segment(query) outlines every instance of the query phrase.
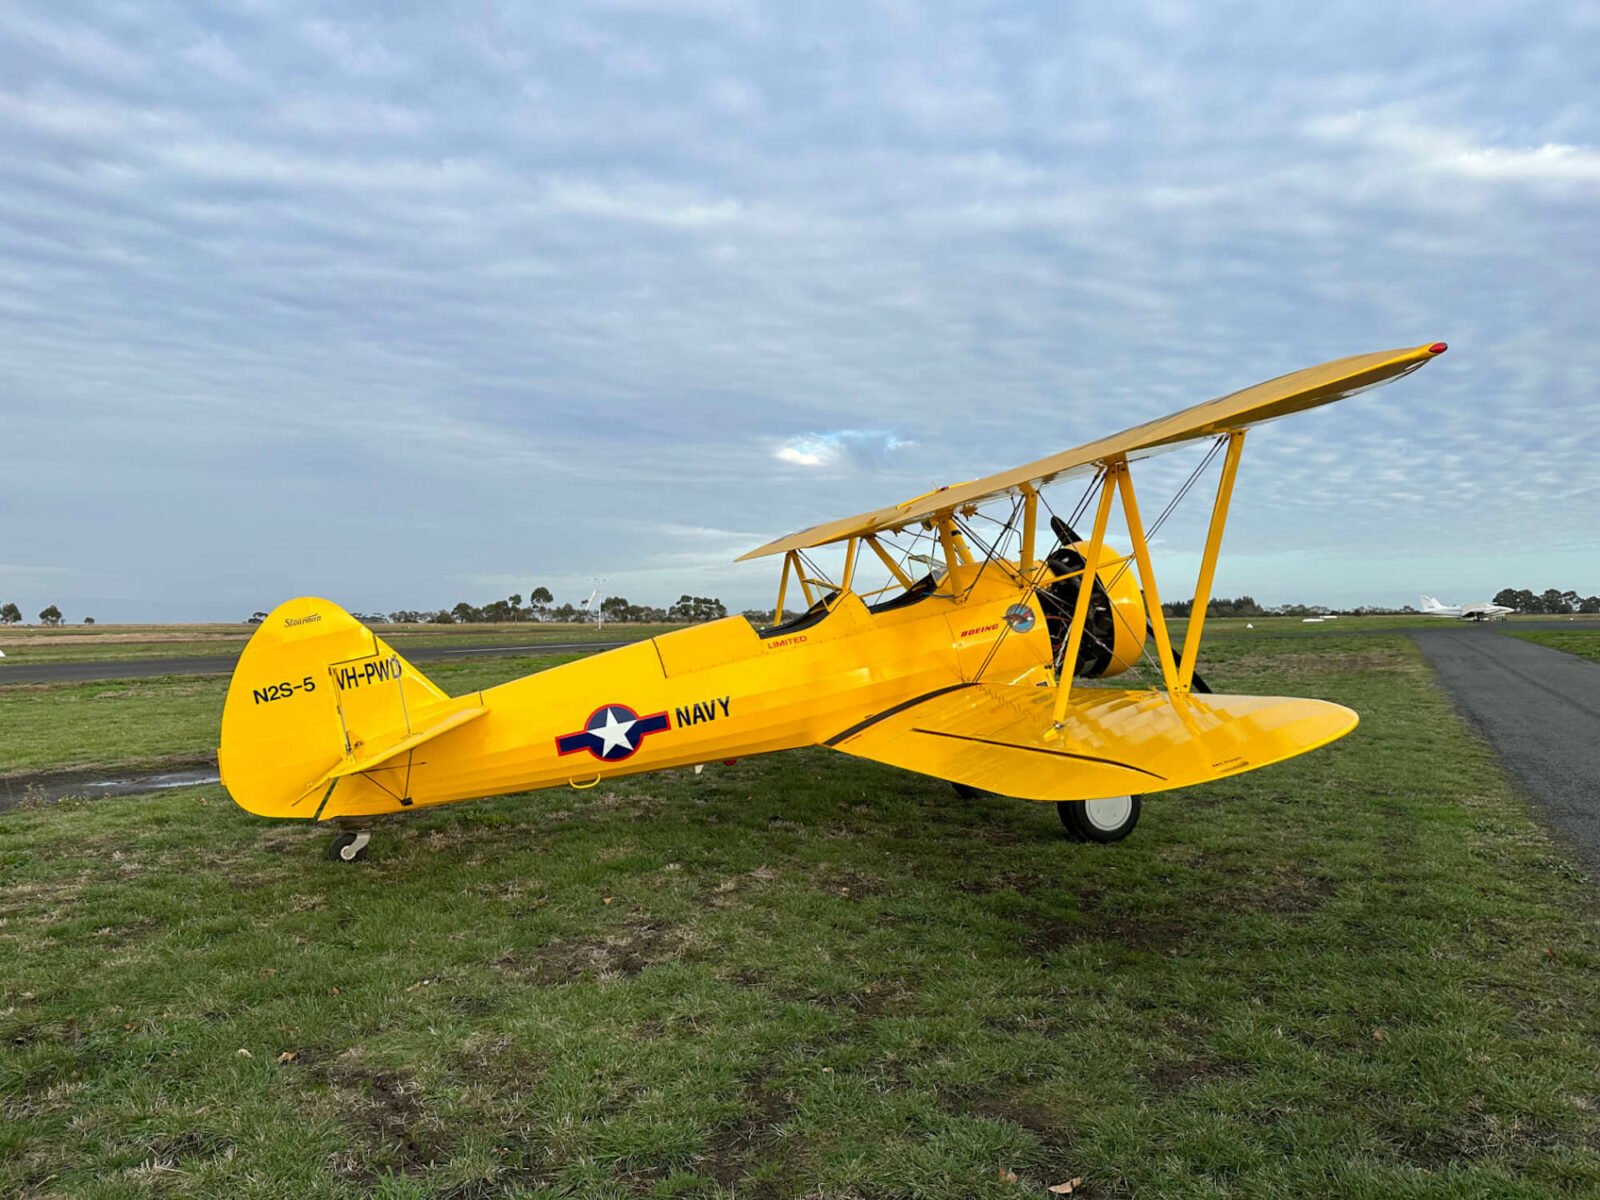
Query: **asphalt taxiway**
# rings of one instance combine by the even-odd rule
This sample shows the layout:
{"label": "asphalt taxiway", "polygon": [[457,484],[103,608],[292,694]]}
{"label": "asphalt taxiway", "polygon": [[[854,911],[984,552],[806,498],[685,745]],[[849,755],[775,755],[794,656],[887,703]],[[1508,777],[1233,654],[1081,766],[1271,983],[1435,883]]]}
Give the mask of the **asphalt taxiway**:
{"label": "asphalt taxiway", "polygon": [[[64,661],[32,664],[15,661],[0,663],[0,687],[10,684],[71,682],[181,675],[231,674],[238,659],[237,653],[223,656],[199,656],[156,658],[132,658],[95,661]],[[490,644],[408,649],[399,644],[394,648],[408,661],[420,664],[456,661],[477,656],[513,656],[555,654],[605,650],[631,644],[630,639],[621,641],[590,641],[506,646]]]}
{"label": "asphalt taxiway", "polygon": [[[1570,842],[1588,872],[1600,878],[1600,663],[1480,627],[1456,625],[1409,631],[1458,708],[1487,741],[1548,822]],[[1549,628],[1573,628],[1550,622]]]}

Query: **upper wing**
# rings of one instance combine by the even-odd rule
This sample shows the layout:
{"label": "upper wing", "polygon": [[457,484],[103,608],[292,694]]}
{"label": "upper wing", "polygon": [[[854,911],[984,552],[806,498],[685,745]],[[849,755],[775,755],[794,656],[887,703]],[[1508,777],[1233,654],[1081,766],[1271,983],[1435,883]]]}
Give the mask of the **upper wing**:
{"label": "upper wing", "polygon": [[1356,727],[1358,714],[1337,704],[1308,699],[1082,688],[1073,691],[1062,730],[1051,723],[1054,688],[1012,684],[973,684],[938,692],[865,721],[825,743],[840,751],[1004,795],[1043,801],[1077,801],[1187,787],[1275,763],[1327,744]]}
{"label": "upper wing", "polygon": [[945,488],[897,505],[814,526],[744,553],[738,561],[815,546],[886,530],[897,530],[937,515],[1016,492],[1024,485],[1040,486],[1120,457],[1136,457],[1160,448],[1245,427],[1335,401],[1404,376],[1446,349],[1442,342],[1417,347],[1353,356],[1297,371],[1000,474]]}

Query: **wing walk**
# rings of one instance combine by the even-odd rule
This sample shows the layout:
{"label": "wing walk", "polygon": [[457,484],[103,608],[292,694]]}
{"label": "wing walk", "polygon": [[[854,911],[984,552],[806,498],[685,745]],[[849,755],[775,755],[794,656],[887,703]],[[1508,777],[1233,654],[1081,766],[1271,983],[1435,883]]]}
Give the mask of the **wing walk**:
{"label": "wing walk", "polygon": [[894,506],[820,524],[763,545],[741,556],[738,561],[822,545],[884,531],[894,531],[963,508],[1088,472],[1112,460],[1139,458],[1159,449],[1244,428],[1335,401],[1404,376],[1445,350],[1442,341],[1426,345],[1347,357],[1284,375],[1009,471],[941,489]]}

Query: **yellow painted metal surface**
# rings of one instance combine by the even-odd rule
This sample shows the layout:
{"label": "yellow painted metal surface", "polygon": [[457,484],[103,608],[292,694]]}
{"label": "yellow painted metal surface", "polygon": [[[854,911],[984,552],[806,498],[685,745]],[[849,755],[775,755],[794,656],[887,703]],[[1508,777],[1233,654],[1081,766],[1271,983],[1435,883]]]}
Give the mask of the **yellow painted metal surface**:
{"label": "yellow painted metal surface", "polygon": [[1059,729],[1051,722],[1054,689],[1046,686],[979,684],[931,696],[829,744],[842,752],[1010,796],[1041,801],[1075,801],[1170,790],[1213,780],[1275,763],[1327,744],[1355,728],[1358,714],[1334,703],[1305,699],[1073,688]]}
{"label": "yellow painted metal surface", "polygon": [[318,805],[311,792],[326,784],[329,771],[395,744],[446,711],[470,706],[470,700],[454,700],[404,663],[392,648],[335,604],[307,596],[281,605],[256,631],[237,663],[223,712],[218,768],[234,799],[252,812],[274,816],[311,816]]}
{"label": "yellow painted metal surface", "polygon": [[743,555],[739,561],[832,543],[854,536],[900,529],[1003,496],[1020,494],[1025,486],[1038,487],[1089,471],[1120,458],[1133,460],[1161,448],[1246,427],[1329,403],[1404,376],[1444,351],[1443,342],[1429,345],[1348,357],[1286,375],[999,474],[927,493],[901,504],[817,525],[764,545]]}
{"label": "yellow painted metal surface", "polygon": [[[1013,679],[1050,664],[1049,639],[1035,602],[1028,632],[1012,632],[1004,614],[1019,601],[1016,583],[994,567],[972,582],[964,601],[940,594],[876,615],[851,593],[840,597],[831,613],[805,628],[760,638],[742,616],[702,625],[570,663],[451,701],[373,634],[325,600],[293,600],[269,615],[241,656],[225,708],[219,757],[225,786],[240,805],[262,815],[334,818],[376,814],[496,794],[605,779],[817,744],[899,702],[984,671],[984,678]],[[343,770],[380,743],[380,725],[394,743],[454,712],[482,708],[484,715],[383,760],[377,771]],[[367,711],[350,752],[345,749],[338,708],[383,696],[391,702],[386,724]],[[359,669],[372,658],[399,663],[397,677],[369,684],[365,675],[331,677],[326,659],[353,660]],[[265,700],[262,683],[311,678],[317,686]],[[409,727],[403,719],[398,683],[427,688],[428,703],[412,703]],[[315,614],[327,637],[307,638],[285,623]],[[698,647],[709,664],[695,669]]]}
{"label": "yellow painted metal surface", "polygon": [[[872,531],[925,520],[939,532],[946,574],[927,595],[914,588],[871,609],[850,588],[855,552],[837,585],[806,578],[796,557],[786,558],[814,610],[784,626],[760,632],[741,616],[684,629],[464,696],[450,697],[336,604],[310,597],[287,601],[262,622],[238,662],[224,708],[218,757],[224,784],[240,806],[265,816],[350,819],[557,785],[584,787],[627,775],[818,745],[1005,794],[1041,800],[1079,800],[1184,787],[1266,765],[1330,742],[1355,726],[1354,712],[1316,700],[1188,694],[1184,686],[1198,647],[1193,629],[1177,665],[1158,610],[1135,581],[1155,578],[1128,475],[1128,457],[1158,445],[1237,428],[1328,401],[1408,372],[1443,348],[1436,346],[1345,360],[1292,375],[1039,463],[799,536],[760,552],[858,536],[879,553]],[[1132,664],[1142,651],[1146,616],[1155,621],[1165,693],[1074,686],[1072,657],[1058,680],[1053,649],[1084,635],[1085,608],[1049,627],[1040,592],[1062,582],[1025,537],[1021,562],[973,555],[955,516],[985,498],[1041,484],[1090,463],[1107,470],[1093,538],[1077,545],[1089,577],[1106,581],[1114,620],[1109,674]],[[1106,516],[1114,495],[1123,500],[1139,569],[1104,543]],[[1225,483],[1201,571],[1208,584],[1227,511]],[[1238,460],[1236,436],[1224,472],[1229,482]],[[1029,502],[1021,515],[1030,532],[1037,514]]]}

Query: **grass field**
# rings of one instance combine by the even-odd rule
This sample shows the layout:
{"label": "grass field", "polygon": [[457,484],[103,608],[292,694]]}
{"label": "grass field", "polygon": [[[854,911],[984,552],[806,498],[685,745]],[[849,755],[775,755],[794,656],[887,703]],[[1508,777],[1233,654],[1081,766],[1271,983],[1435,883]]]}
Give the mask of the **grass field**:
{"label": "grass field", "polygon": [[1572,631],[1556,631],[1536,630],[1515,632],[1515,636],[1539,644],[1600,662],[1600,630],[1581,629]]}
{"label": "grass field", "polygon": [[[101,768],[111,771],[149,770],[214,760],[228,677],[212,675],[81,682],[10,685],[0,689],[0,779],[41,772]],[[492,656],[428,665],[426,675],[455,696],[576,658],[577,654]]]}
{"label": "grass field", "polygon": [[[1326,696],[1362,711],[1363,727],[1336,746],[1276,768],[1148,802],[1140,830],[1112,848],[1065,843],[1051,809],[998,798],[961,802],[943,784],[821,751],[426,812],[380,830],[366,865],[323,863],[326,830],[247,817],[215,787],[145,798],[27,808],[0,816],[0,1195],[274,1197],[707,1196],[1010,1197],[1078,1177],[1086,1197],[1572,1197],[1600,1194],[1600,931],[1587,884],[1531,822],[1484,747],[1466,732],[1404,636],[1342,636],[1314,626],[1215,639],[1205,670],[1219,689]],[[158,723],[143,689],[0,689],[5,755],[26,721],[32,764],[205,752],[214,744],[221,680],[150,682],[167,707]],[[530,665],[495,658],[428,670],[449,691],[482,686]]]}
{"label": "grass field", "polygon": [[[181,657],[224,656],[240,652],[255,627],[240,625],[0,627],[0,647],[9,662],[35,663]],[[484,623],[461,625],[377,625],[372,628],[402,652],[423,648],[447,648],[465,641],[477,646],[517,646],[595,641],[621,641],[649,637],[682,626],[620,624],[595,625],[522,622],[509,624]]]}
{"label": "grass field", "polygon": [[[0,627],[0,649],[6,657],[0,664],[0,685],[5,662],[36,663],[180,657],[219,657],[239,653],[254,628],[244,624],[176,625],[18,626]],[[631,640],[653,636],[680,626],[616,624],[595,625],[523,622],[509,624],[431,625],[378,625],[373,628],[403,652],[426,648],[447,648],[466,641],[476,646],[522,646],[552,643]],[[1295,617],[1211,618],[1206,626],[1217,635],[1252,632],[1338,635],[1353,632],[1388,632],[1437,626],[1439,619],[1404,615],[1348,617],[1308,625]],[[1591,618],[1579,618],[1588,624],[1573,632],[1600,632],[1600,623]],[[1178,618],[1169,623],[1180,637],[1186,622]],[[1542,622],[1551,618],[1512,618],[1511,627],[1526,620]]]}

